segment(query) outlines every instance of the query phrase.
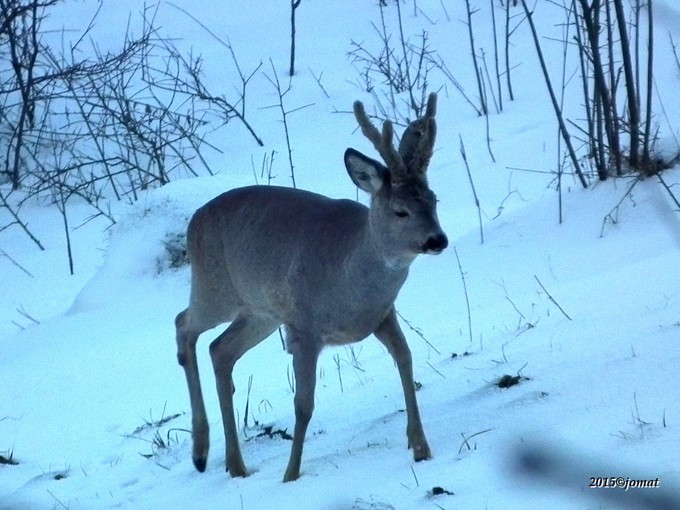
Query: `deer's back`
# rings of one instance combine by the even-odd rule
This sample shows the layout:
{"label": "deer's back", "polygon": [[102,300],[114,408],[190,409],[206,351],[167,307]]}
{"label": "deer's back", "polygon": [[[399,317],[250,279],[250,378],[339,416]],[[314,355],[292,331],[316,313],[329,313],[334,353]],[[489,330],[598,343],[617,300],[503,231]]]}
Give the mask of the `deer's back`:
{"label": "deer's back", "polygon": [[[307,191],[275,186],[249,186],[231,190],[218,196],[197,210],[189,225],[188,240],[191,258],[194,242],[202,240],[212,244],[216,235],[224,244],[221,248],[239,247],[240,253],[247,251],[257,258],[271,260],[270,251],[282,248],[302,248],[308,245],[324,250],[330,242],[337,248],[339,242],[350,242],[366,224],[368,208],[351,200],[337,200]],[[276,258],[280,260],[288,258],[280,252]]]}

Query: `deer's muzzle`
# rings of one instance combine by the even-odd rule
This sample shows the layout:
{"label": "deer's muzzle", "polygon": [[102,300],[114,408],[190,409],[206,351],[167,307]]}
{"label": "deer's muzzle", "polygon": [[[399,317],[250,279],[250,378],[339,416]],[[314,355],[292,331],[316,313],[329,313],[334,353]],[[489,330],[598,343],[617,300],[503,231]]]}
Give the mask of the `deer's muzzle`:
{"label": "deer's muzzle", "polygon": [[442,252],[448,245],[448,238],[443,232],[430,237],[425,243],[422,248],[424,253],[431,254],[438,254]]}

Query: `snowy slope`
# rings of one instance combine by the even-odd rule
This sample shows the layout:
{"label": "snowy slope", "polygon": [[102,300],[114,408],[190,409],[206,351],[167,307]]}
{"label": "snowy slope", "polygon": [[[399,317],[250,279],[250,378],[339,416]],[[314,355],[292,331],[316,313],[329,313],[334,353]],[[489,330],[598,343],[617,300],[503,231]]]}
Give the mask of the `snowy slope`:
{"label": "snowy slope", "polygon": [[[104,233],[96,220],[73,232],[77,275],[68,276],[58,214],[45,204],[28,204],[23,211],[49,248],[40,254],[16,230],[2,233],[1,241],[33,278],[5,258],[0,260],[2,302],[0,334],[0,454],[18,460],[18,465],[0,465],[0,509],[226,508],[231,509],[509,509],[637,508],[636,496],[657,497],[680,488],[680,383],[680,213],[655,177],[638,182],[610,221],[604,221],[632,184],[630,177],[598,184],[585,191],[569,181],[563,191],[564,222],[559,224],[553,175],[510,169],[554,169],[557,131],[525,30],[515,41],[519,59],[517,100],[489,119],[496,164],[487,153],[484,123],[451,91],[440,92],[439,137],[430,172],[431,186],[439,196],[440,219],[453,244],[442,256],[417,259],[397,302],[398,311],[427,339],[403,324],[413,352],[420,408],[434,459],[416,464],[406,446],[403,400],[396,369],[387,353],[373,338],[349,348],[328,349],[320,359],[315,411],[305,445],[301,479],[288,485],[281,482],[291,443],[280,437],[256,437],[265,425],[291,432],[294,421],[289,360],[276,334],[244,356],[235,368],[236,404],[241,424],[249,401],[248,427],[241,436],[244,459],[253,475],[233,480],[224,472],[224,440],[207,345],[221,329],[206,333],[199,344],[199,360],[211,430],[211,449],[206,473],[196,473],[191,461],[190,418],[184,374],[176,362],[173,318],[188,303],[189,268],[170,268],[164,243],[182,233],[194,209],[224,190],[254,183],[250,160],[260,161],[263,153],[277,149],[277,184],[288,185],[284,138],[274,110],[253,108],[251,114],[269,145],[261,150],[236,128],[225,144],[221,175],[180,181],[150,192],[134,206],[114,204],[119,222]],[[360,136],[348,111],[353,99],[371,100],[350,83],[357,77],[346,56],[350,39],[372,41],[371,21],[379,22],[377,7],[362,0],[326,3],[311,0],[299,8],[299,70],[287,99],[292,107],[314,103],[290,116],[298,186],[338,197],[355,198],[355,191],[342,166],[342,152],[349,145],[370,153],[368,142]],[[287,6],[258,0],[237,11],[193,14],[232,41],[245,68],[271,57],[282,76],[287,62]],[[454,44],[460,53],[460,76],[470,75],[462,8],[449,4],[448,20],[439,2],[420,2],[431,20],[405,12],[407,31],[431,30],[434,47]],[[568,464],[552,482],[518,475],[517,456],[533,445],[558,464],[563,456]],[[590,476],[661,480],[659,489],[589,489]],[[459,151],[459,133],[463,136],[484,213],[484,244],[480,242],[476,210]],[[256,78],[251,103],[263,108],[277,101],[266,78]],[[208,62],[226,58],[219,47],[198,28],[190,43],[203,46]],[[159,13],[166,31],[192,22],[166,3]],[[679,12],[675,4],[658,2],[667,15],[659,19],[661,33]],[[516,386],[501,389],[494,384],[505,375],[522,376]],[[671,60],[664,68],[667,89],[678,83]],[[663,176],[679,196],[680,175],[673,169]],[[311,28],[322,18],[334,19],[321,34]],[[322,71],[328,99],[311,76]],[[16,311],[20,306],[41,322],[35,325]],[[108,4],[107,19],[124,15]],[[672,128],[663,141],[673,148]],[[473,91],[471,75],[462,81]],[[228,79],[216,72],[215,83]],[[622,500],[607,498],[613,490]]]}

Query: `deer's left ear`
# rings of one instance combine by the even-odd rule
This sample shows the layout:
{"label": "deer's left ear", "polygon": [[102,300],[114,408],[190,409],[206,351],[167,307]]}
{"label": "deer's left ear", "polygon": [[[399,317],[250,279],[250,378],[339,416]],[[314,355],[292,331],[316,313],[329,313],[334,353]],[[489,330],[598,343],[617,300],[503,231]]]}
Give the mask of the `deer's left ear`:
{"label": "deer's left ear", "polygon": [[373,159],[366,156],[355,149],[350,148],[345,151],[344,159],[346,168],[349,175],[356,186],[372,195],[376,194],[389,178],[389,171],[387,167],[381,163]]}

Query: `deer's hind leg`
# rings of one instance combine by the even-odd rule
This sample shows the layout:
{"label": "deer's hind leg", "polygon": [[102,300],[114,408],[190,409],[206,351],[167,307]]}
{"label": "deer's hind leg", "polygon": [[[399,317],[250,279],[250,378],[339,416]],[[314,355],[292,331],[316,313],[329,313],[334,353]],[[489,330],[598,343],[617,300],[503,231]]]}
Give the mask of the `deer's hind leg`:
{"label": "deer's hind leg", "polygon": [[209,444],[209,429],[199,375],[196,353],[196,343],[203,330],[198,330],[192,327],[187,309],[178,314],[175,320],[178,362],[183,367],[188,385],[192,415],[192,433],[193,445],[192,458],[194,465],[199,472],[203,472],[206,467]]}
{"label": "deer's hind leg", "polygon": [[246,477],[247,473],[240,449],[234,414],[233,397],[234,388],[232,378],[233,367],[238,359],[250,349],[272,334],[281,323],[270,317],[257,316],[240,314],[220,336],[210,344],[210,352],[216,379],[217,389],[223,420],[226,448],[226,467],[232,477]]}

